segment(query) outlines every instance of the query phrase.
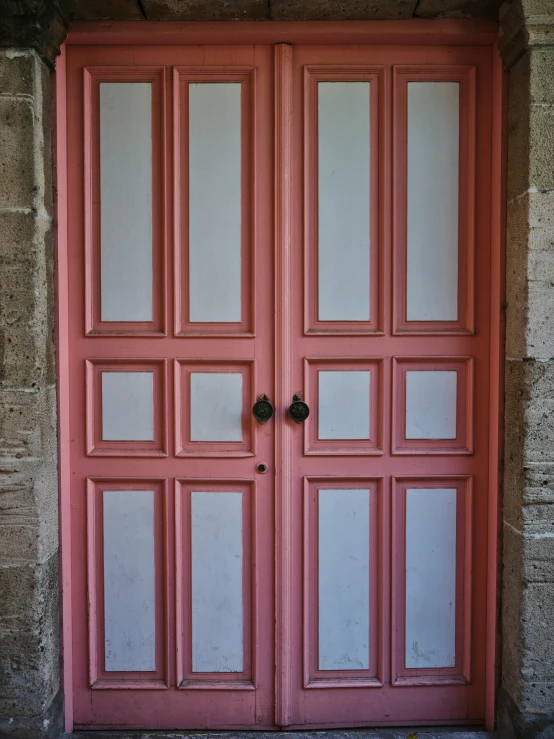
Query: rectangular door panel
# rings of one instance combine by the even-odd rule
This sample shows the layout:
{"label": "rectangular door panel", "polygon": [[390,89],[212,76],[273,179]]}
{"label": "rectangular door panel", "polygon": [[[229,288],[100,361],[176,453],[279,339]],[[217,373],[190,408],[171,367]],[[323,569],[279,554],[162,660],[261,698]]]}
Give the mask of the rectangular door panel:
{"label": "rectangular door panel", "polygon": [[[68,95],[77,114],[69,130],[70,356],[70,375],[73,557],[80,574],[73,587],[75,724],[83,728],[199,729],[270,728],[274,725],[274,421],[261,424],[252,417],[251,407],[262,394],[274,401],[273,265],[272,50],[268,47],[148,47],[129,54],[124,47],[93,47],[68,49]],[[259,462],[269,474],[257,473]]]}
{"label": "rectangular door panel", "polygon": [[291,643],[302,640],[304,649],[292,658],[291,702],[287,720],[292,728],[481,721],[484,717],[484,652],[486,592],[480,566],[486,559],[488,439],[489,337],[490,220],[486,208],[490,160],[490,54],[474,48],[457,49],[453,59],[445,49],[391,49],[296,46],[290,71],[292,77],[291,160],[292,203],[304,201],[291,226],[292,253],[289,273],[291,301],[290,341],[291,391],[310,407],[302,426],[289,419],[293,455],[290,503],[292,576],[282,585],[292,599]]}

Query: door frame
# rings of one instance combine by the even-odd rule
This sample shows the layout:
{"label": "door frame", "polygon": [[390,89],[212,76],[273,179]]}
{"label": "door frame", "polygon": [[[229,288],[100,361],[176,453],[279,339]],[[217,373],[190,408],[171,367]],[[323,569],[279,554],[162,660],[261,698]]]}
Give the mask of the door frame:
{"label": "door frame", "polygon": [[[275,183],[274,194],[276,353],[275,402],[285,408],[291,397],[289,373],[282,370],[288,366],[291,350],[289,334],[283,330],[289,319],[291,221],[293,205],[288,177],[291,161],[292,44],[351,45],[483,46],[491,48],[493,81],[492,120],[492,148],[490,329],[489,486],[487,546],[486,729],[494,731],[499,670],[500,641],[498,595],[501,546],[499,519],[503,430],[503,404],[505,257],[507,139],[507,79],[497,47],[498,26],[495,22],[476,20],[410,20],[394,21],[222,21],[218,22],[80,21],[73,24],[57,62],[53,88],[54,118],[54,169],[56,198],[55,271],[55,339],[57,356],[60,547],[61,633],[66,732],[73,730],[73,696],[71,590],[71,507],[68,492],[70,485],[69,378],[67,188],[67,116],[81,101],[67,101],[66,74],[66,46],[71,45],[143,45],[256,44],[275,45]],[[290,531],[291,509],[290,474],[292,435],[289,424],[281,424],[276,431],[276,489],[282,491],[275,501],[276,538],[275,562],[276,566],[276,725],[289,726],[292,688],[290,680],[291,627],[292,613],[288,587],[292,574]],[[276,340],[284,335],[287,341]]]}

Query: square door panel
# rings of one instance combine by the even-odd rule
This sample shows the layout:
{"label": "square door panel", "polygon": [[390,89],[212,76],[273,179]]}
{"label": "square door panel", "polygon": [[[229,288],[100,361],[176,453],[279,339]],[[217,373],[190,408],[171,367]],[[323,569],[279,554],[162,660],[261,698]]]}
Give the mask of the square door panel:
{"label": "square door panel", "polygon": [[381,478],[306,477],[304,481],[305,561],[304,580],[305,607],[304,630],[304,688],[355,687],[380,687],[380,678],[378,580],[380,553]]}
{"label": "square door panel", "polygon": [[250,409],[253,392],[254,362],[189,362],[178,360],[175,364],[177,456],[249,456],[253,454],[253,422]]}
{"label": "square door panel", "polygon": [[134,360],[87,360],[87,438],[88,454],[104,456],[165,456],[167,452],[166,425],[166,360]]}
{"label": "square door panel", "polygon": [[397,358],[393,360],[393,401],[392,408],[393,418],[392,429],[394,454],[471,454],[473,450],[473,362],[471,358],[428,358]]}
{"label": "square door panel", "polygon": [[165,551],[166,479],[94,478],[87,481],[88,572],[89,628],[89,674],[91,687],[100,689],[113,688],[164,689],[169,684],[165,641],[167,608],[166,575],[164,571]]}
{"label": "square door panel", "polygon": [[471,517],[472,479],[468,476],[393,478],[393,624],[393,660],[395,685],[464,683],[470,680],[471,597],[469,583],[471,568]]}
{"label": "square door panel", "polygon": [[305,455],[361,455],[382,453],[383,425],[383,359],[322,359],[308,358],[305,362],[305,378],[306,396],[310,409],[310,415],[305,424]]}

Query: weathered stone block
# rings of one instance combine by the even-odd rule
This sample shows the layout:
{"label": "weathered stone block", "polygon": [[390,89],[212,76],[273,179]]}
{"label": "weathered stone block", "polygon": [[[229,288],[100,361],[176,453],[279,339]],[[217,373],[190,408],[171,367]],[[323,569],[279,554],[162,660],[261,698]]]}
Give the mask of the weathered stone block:
{"label": "weathered stone block", "polygon": [[0,50],[0,91],[5,95],[9,94],[14,95],[27,95],[31,96],[34,94],[35,66],[34,58],[29,52],[16,50]]}
{"label": "weathered stone block", "polygon": [[552,0],[520,0],[526,18],[529,22],[538,16],[544,16],[549,19],[553,15]]}
{"label": "weathered stone block", "polygon": [[508,129],[508,162],[507,189],[508,201],[510,205],[514,198],[527,192],[529,188],[529,170],[530,154],[529,150],[530,130],[530,52],[526,52],[510,70],[509,85],[509,100],[507,125]]}
{"label": "weathered stone block", "polygon": [[34,203],[35,185],[35,129],[33,104],[24,98],[0,97],[0,207],[32,207]]}
{"label": "weathered stone block", "polygon": [[506,307],[506,355],[511,358],[521,358],[527,356],[527,334],[526,327],[528,315],[528,282],[527,278],[528,266],[528,196],[520,196],[510,203],[507,214]]}
{"label": "weathered stone block", "polygon": [[525,409],[526,420],[525,457],[528,462],[551,462],[554,455],[554,361],[531,361],[525,363],[525,373],[529,396]]}
{"label": "weathered stone block", "polygon": [[[540,714],[553,716],[552,708],[554,707],[554,681],[529,680],[522,683],[521,702],[520,700],[521,711],[525,714]],[[542,733],[537,736],[546,739],[551,739],[553,733]],[[552,725],[554,725],[554,716],[552,720]]]}
{"label": "weathered stone block", "polygon": [[[43,561],[58,550],[57,478],[57,442],[55,404],[55,387],[32,391],[18,390],[0,392],[0,525],[3,532],[0,548],[4,555],[0,562],[9,565],[30,561]],[[24,525],[25,537],[12,538],[9,533]]]}
{"label": "weathered stone block", "polygon": [[259,20],[268,18],[268,0],[143,0],[142,4],[148,20]]}
{"label": "weathered stone block", "polygon": [[554,505],[550,504],[540,504],[538,505],[527,505],[522,508],[523,527],[526,534],[550,536],[554,539]]}
{"label": "weathered stone block", "polygon": [[127,20],[142,20],[144,18],[137,0],[120,0],[116,3],[111,0],[71,0],[68,4],[68,9],[72,18],[76,19],[93,20],[104,19]]}
{"label": "weathered stone block", "polygon": [[59,679],[59,640],[58,633],[59,623],[57,598],[58,584],[57,555],[42,565],[0,568],[0,591],[2,595],[2,608],[0,612],[0,715],[34,716],[44,711],[50,704],[58,691]]}
{"label": "weathered stone block", "polygon": [[504,454],[503,509],[504,519],[521,531],[522,526],[521,505],[523,491],[526,485],[525,472],[525,449],[526,423],[525,408],[529,395],[526,385],[526,377],[524,361],[515,359],[508,359],[506,363],[505,384],[505,449]]}
{"label": "weathered stone block", "polygon": [[543,105],[547,104],[554,105],[554,56],[551,51],[543,50],[532,50],[531,57],[530,100],[532,104],[539,104]]}
{"label": "weathered stone block", "polygon": [[554,191],[554,105],[552,106],[532,106],[530,114],[530,139],[529,143],[530,157],[529,188],[535,188],[541,191]]}
{"label": "weathered stone block", "polygon": [[551,566],[554,559],[554,537],[549,535],[527,536],[524,541],[523,580],[528,583],[554,583],[554,567]]}
{"label": "weathered stone block", "polygon": [[[552,330],[552,318],[554,314],[554,276],[547,271],[541,274],[542,279],[534,280],[529,275],[528,286],[529,284],[528,294],[526,351],[528,356],[545,360],[554,357],[554,330]],[[550,267],[554,253],[548,259],[542,258],[542,268]]]}
{"label": "weathered stone block", "polygon": [[51,224],[49,216],[31,209],[27,212],[0,212],[0,230],[2,237],[0,256],[3,272],[4,289],[0,293],[0,387],[36,387],[42,382],[52,382],[55,376],[53,344],[53,307],[51,303],[52,281],[52,240],[50,230]]}
{"label": "weathered stone block", "polygon": [[406,19],[412,17],[417,4],[416,0],[390,0],[386,2],[379,0],[271,0],[270,7],[270,18],[276,20],[369,20]]}
{"label": "weathered stone block", "polygon": [[535,464],[526,469],[526,486],[523,493],[523,505],[544,504],[554,504],[554,461],[541,464]]}
{"label": "weathered stone block", "polygon": [[[554,193],[545,193],[531,192],[526,198],[528,209],[528,219],[529,229],[528,240],[529,248],[538,250],[554,252]],[[513,206],[510,203],[510,210]]]}
{"label": "weathered stone block", "polygon": [[507,525],[503,526],[503,559],[502,580],[503,586],[502,609],[502,682],[512,695],[518,694],[522,677],[521,672],[522,657],[521,653],[522,615],[523,604],[521,596],[523,584],[523,537]]}
{"label": "weathered stone block", "polygon": [[416,16],[426,18],[434,18],[438,17],[449,18],[482,18],[498,20],[499,10],[502,0],[419,0],[415,13]]}

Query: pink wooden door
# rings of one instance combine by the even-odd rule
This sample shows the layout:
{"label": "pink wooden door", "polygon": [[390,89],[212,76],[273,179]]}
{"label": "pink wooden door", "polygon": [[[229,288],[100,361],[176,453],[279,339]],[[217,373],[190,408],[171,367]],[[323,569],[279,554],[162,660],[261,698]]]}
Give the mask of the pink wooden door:
{"label": "pink wooden door", "polygon": [[[272,216],[272,56],[270,47],[143,49],[134,56],[122,49],[69,49],[68,91],[71,105],[69,191],[71,263],[71,381],[73,478],[74,638],[75,723],[80,726],[178,727],[273,726],[273,481],[274,477],[273,422],[257,424],[249,409],[262,393],[273,401]],[[268,474],[256,472],[259,463],[267,464]]]}
{"label": "pink wooden door", "polygon": [[293,253],[291,268],[290,393],[300,395],[310,408],[309,418],[289,433],[293,464],[289,491],[291,511],[291,626],[287,637],[294,646],[290,667],[290,706],[284,722],[297,726],[482,722],[484,715],[484,665],[488,435],[490,232],[490,53],[487,49],[295,48],[289,73],[292,81]]}
{"label": "pink wooden door", "polygon": [[[489,361],[491,53],[488,47],[265,46],[70,46],[68,51],[69,401],[71,411],[73,668],[75,725],[84,728],[273,728],[482,722],[484,717]],[[264,394],[276,410],[267,423],[256,421],[250,408]],[[308,405],[309,417],[298,423],[287,413],[295,395]]]}

